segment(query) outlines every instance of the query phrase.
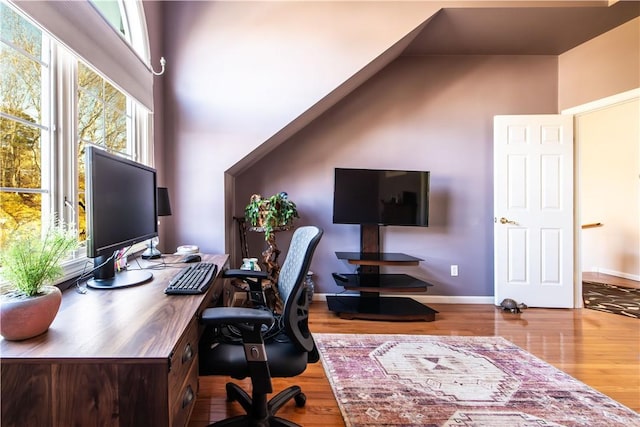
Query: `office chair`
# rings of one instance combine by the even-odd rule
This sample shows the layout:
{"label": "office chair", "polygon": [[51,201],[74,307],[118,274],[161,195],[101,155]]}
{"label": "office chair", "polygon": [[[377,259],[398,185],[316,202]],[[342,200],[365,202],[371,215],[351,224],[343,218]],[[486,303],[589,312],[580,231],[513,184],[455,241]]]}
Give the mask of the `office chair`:
{"label": "office chair", "polygon": [[[275,415],[279,408],[293,398],[298,408],[305,405],[306,397],[299,386],[292,386],[282,391],[268,401],[267,394],[272,393],[271,377],[294,377],[304,372],[308,363],[316,363],[320,358],[308,326],[308,302],[304,280],[316,247],[323,233],[319,227],[305,226],[295,230],[279,276],[278,285],[283,299],[284,309],[279,319],[264,305],[255,308],[235,307],[219,307],[205,309],[200,320],[206,327],[199,347],[200,375],[217,375],[230,376],[236,379],[251,378],[252,388],[251,396],[236,384],[230,382],[226,384],[227,402],[238,401],[247,414],[216,422],[210,426],[285,426],[292,427],[298,425]],[[249,281],[254,302],[258,305],[263,301],[261,281],[267,273],[243,270],[228,271],[232,278],[243,273],[255,279]]]}

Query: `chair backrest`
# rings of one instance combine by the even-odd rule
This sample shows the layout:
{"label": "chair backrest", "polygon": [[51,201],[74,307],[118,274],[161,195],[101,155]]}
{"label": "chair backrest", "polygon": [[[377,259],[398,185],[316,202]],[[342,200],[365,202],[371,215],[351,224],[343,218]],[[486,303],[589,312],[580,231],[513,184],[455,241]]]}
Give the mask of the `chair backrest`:
{"label": "chair backrest", "polygon": [[296,229],[294,233],[284,262],[281,268],[278,281],[278,289],[282,298],[284,307],[281,320],[284,324],[286,332],[290,339],[304,351],[311,352],[315,345],[308,327],[308,308],[309,303],[304,285],[305,277],[309,269],[314,252],[324,231],[316,226],[304,226]]}

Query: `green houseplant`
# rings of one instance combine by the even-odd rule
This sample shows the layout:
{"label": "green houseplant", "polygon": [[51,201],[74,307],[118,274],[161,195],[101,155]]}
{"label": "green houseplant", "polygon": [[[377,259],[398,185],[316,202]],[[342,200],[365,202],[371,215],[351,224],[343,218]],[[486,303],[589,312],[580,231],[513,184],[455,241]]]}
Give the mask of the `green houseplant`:
{"label": "green houseplant", "polygon": [[265,234],[265,241],[269,239],[275,228],[290,226],[295,218],[299,218],[299,216],[296,205],[293,201],[289,199],[287,192],[281,192],[264,199],[259,193],[252,195],[249,203],[245,208],[245,220],[253,227],[258,227],[263,229]]}
{"label": "green houseplant", "polygon": [[78,246],[78,238],[74,229],[56,221],[47,230],[43,236],[18,234],[0,250],[0,276],[6,281],[0,294],[0,334],[7,340],[22,340],[44,333],[49,327],[57,313],[61,302],[61,292],[53,283],[64,274],[59,262]]}

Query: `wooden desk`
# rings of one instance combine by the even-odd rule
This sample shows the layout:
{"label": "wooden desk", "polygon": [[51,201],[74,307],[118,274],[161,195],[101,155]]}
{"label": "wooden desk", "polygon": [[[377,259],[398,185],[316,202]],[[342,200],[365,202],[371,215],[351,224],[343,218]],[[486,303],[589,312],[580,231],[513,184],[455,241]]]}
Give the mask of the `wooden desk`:
{"label": "wooden desk", "polygon": [[[177,267],[153,270],[154,280],[140,286],[110,290],[90,290],[85,294],[78,294],[73,287],[64,292],[60,311],[48,332],[40,336],[21,342],[0,341],[2,408],[1,426],[16,426],[60,427],[75,426],[119,426],[123,427],[162,426],[186,426],[194,405],[198,378],[198,342],[201,330],[197,320],[202,311],[220,296],[222,288],[219,272],[228,266],[228,255],[205,255],[202,260],[218,264],[218,277],[205,294],[168,296],[163,293],[169,279],[178,272]],[[180,256],[164,256],[165,262],[177,262]],[[140,261],[144,265],[156,264],[158,260]]]}

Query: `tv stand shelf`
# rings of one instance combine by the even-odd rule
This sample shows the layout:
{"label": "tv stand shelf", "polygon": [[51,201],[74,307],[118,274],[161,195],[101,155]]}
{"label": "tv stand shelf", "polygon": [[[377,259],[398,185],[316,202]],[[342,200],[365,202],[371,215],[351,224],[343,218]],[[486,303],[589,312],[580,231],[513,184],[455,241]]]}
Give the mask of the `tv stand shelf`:
{"label": "tv stand shelf", "polygon": [[384,265],[418,265],[422,259],[410,256],[403,253],[391,253],[369,252],[336,252],[337,258],[347,260],[350,264],[363,265],[373,265],[377,266]]}
{"label": "tv stand shelf", "polygon": [[410,298],[380,296],[381,292],[393,293],[410,292],[423,292],[433,285],[406,274],[381,274],[378,266],[409,266],[416,265],[423,260],[403,253],[387,253],[374,251],[378,248],[378,228],[363,226],[362,233],[362,252],[336,252],[337,258],[359,266],[360,274],[346,274],[342,275],[346,280],[334,276],[335,283],[347,290],[359,291],[359,295],[326,296],[329,310],[335,312],[342,318],[349,319],[423,321],[431,321],[435,320],[436,311]]}
{"label": "tv stand shelf", "polygon": [[374,292],[386,291],[391,292],[407,292],[426,291],[429,286],[434,286],[405,274],[343,274],[347,279],[347,283],[334,278],[336,283],[348,290],[352,290]]}
{"label": "tv stand shelf", "polygon": [[384,297],[376,296],[374,297],[362,295],[358,296],[327,296],[328,309],[338,314],[341,318],[349,320],[354,319],[374,320],[409,321],[434,321],[435,317],[436,311],[410,298],[404,297]]}

